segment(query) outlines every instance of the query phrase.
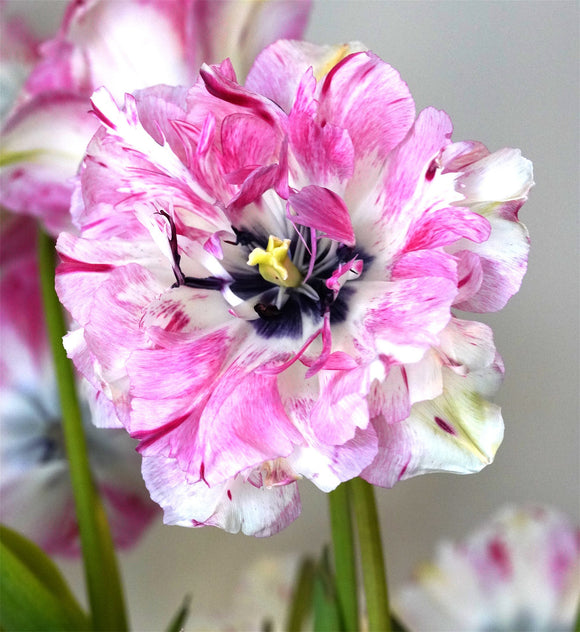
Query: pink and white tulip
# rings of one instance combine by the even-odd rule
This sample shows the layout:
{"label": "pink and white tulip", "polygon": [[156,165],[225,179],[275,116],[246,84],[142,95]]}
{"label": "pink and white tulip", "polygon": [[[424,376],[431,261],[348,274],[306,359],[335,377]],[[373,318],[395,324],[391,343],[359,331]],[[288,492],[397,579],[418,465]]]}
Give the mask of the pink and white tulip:
{"label": "pink and white tulip", "polygon": [[516,507],[509,506],[500,511],[487,523],[461,543],[444,542],[440,544],[434,561],[419,567],[414,581],[395,594],[393,605],[395,611],[410,632],[469,630],[475,632],[493,630],[504,631],[523,630],[527,632],[547,631],[571,631],[580,601],[580,530],[560,513],[552,509],[534,506]]}
{"label": "pink and white tulip", "polygon": [[[42,310],[34,239],[29,236],[34,233],[35,223],[32,218],[3,218],[3,246],[0,269],[0,492],[2,496],[0,520],[35,541],[49,553],[76,556],[79,552],[78,529],[63,436],[56,381],[42,317]],[[122,430],[99,430],[90,422],[91,418],[98,425],[110,426],[117,423],[111,403],[87,384],[83,384],[81,401],[85,420],[85,430],[91,466],[109,518],[115,543],[123,548],[134,545],[157,512],[147,493],[140,475],[139,458],[135,451],[135,442]]]}
{"label": "pink and white tulip", "polygon": [[57,277],[58,295],[81,327],[66,338],[67,351],[83,374],[112,401],[125,428],[140,441],[144,477],[153,498],[164,508],[166,522],[183,525],[210,524],[261,536],[280,530],[299,514],[296,480],[305,476],[326,492],[359,474],[374,484],[391,486],[400,479],[431,471],[475,472],[492,461],[504,433],[499,407],[489,402],[504,372],[488,326],[455,318],[452,309],[498,310],[518,288],[525,270],[528,239],[516,216],[532,184],[531,163],[509,148],[491,154],[479,143],[452,143],[450,119],[431,107],[416,116],[412,96],[396,71],[359,44],[328,47],[283,40],[266,49],[258,58],[242,87],[229,61],[202,68],[200,79],[191,89],[158,87],[128,95],[123,109],[106,90],[98,90],[91,101],[102,125],[87,150],[72,211],[81,236],[62,234],[57,245],[62,261]]}
{"label": "pink and white tulip", "polygon": [[105,86],[121,104],[124,93],[159,84],[191,86],[202,62],[215,63],[229,55],[242,76],[247,72],[255,56],[263,47],[281,37],[301,37],[310,9],[310,0],[269,0],[265,2],[250,0],[123,0],[73,0],[68,5],[61,27],[54,38],[41,44],[39,62],[34,66],[18,98],[18,106],[2,128],[3,167],[0,173],[3,206],[11,211],[33,215],[41,219],[49,231],[55,235],[71,227],[69,209],[74,178],[89,140],[100,124],[90,113],[89,97],[95,89]]}

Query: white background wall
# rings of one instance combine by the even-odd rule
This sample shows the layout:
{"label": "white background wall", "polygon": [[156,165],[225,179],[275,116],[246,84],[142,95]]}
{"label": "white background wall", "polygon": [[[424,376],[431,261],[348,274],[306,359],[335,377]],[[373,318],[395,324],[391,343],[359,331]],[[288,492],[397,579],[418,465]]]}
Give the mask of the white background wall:
{"label": "white background wall", "polygon": [[[306,38],[322,44],[359,39],[399,70],[411,89],[419,110],[431,104],[447,111],[455,123],[454,139],[481,139],[492,151],[505,146],[519,147],[534,163],[536,185],[520,216],[531,232],[532,246],[529,268],[522,290],[502,312],[482,318],[494,328],[497,346],[506,364],[506,378],[497,400],[503,408],[507,434],[494,464],[476,476],[432,475],[404,482],[392,490],[378,490],[390,581],[393,587],[408,577],[415,563],[431,555],[437,539],[461,537],[505,502],[535,501],[552,504],[579,521],[578,290],[578,209],[579,3],[563,1],[424,1],[317,0]],[[263,554],[279,552],[317,553],[329,537],[325,495],[306,482],[301,487],[304,508],[301,517],[282,534],[265,540],[229,535],[212,528],[190,530],[156,524],[134,551],[120,556],[134,630],[161,630],[188,591],[201,608],[225,607],[237,577],[249,560]],[[35,18],[45,28],[57,23],[62,2],[13,0],[8,5]],[[82,573],[77,563],[65,563],[66,573],[82,592]]]}

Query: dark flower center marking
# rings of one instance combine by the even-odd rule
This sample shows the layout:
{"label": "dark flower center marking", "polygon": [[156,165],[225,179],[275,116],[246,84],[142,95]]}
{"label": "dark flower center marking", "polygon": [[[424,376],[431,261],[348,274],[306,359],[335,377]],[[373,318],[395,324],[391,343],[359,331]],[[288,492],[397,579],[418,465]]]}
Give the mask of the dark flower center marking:
{"label": "dark flower center marking", "polygon": [[[175,225],[171,217],[164,211],[158,211],[168,221],[171,231],[169,241],[174,262],[173,269],[176,281],[173,287],[184,285],[189,287],[222,291],[228,286],[230,291],[242,301],[256,300],[254,308],[258,318],[249,321],[258,335],[267,338],[280,338],[285,337],[300,339],[303,335],[303,319],[310,319],[316,326],[328,314],[331,325],[343,322],[348,316],[348,303],[354,292],[353,287],[343,286],[338,293],[327,286],[327,282],[340,266],[355,260],[363,262],[362,276],[373,258],[361,249],[344,245],[325,237],[317,238],[313,250],[306,245],[311,237],[311,229],[303,227],[289,239],[284,240],[257,234],[245,228],[232,228],[237,241],[228,243],[243,249],[246,260],[259,250],[258,260],[266,261],[267,271],[249,265],[247,270],[228,270],[232,280],[211,276],[199,278],[185,276],[181,270]],[[267,255],[277,248],[286,248],[290,262],[285,263],[284,257],[278,257],[281,266],[286,266],[290,271],[291,283],[288,287],[278,276],[278,261],[274,262],[274,268],[268,267]],[[297,282],[296,272],[300,278]]]}

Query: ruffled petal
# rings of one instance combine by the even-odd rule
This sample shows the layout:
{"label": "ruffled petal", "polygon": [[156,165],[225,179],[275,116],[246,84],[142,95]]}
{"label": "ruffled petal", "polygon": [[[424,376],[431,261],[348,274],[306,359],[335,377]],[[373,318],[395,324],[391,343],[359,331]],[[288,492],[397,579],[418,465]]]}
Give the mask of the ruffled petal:
{"label": "ruffled petal", "polygon": [[528,193],[533,184],[532,163],[521,156],[521,151],[508,148],[483,156],[481,151],[473,151],[454,159],[451,163],[461,160],[466,162],[457,180],[457,189],[465,195],[464,205],[488,220],[491,231],[489,238],[481,243],[473,243],[461,240],[448,249],[463,259],[466,278],[479,280],[463,291],[456,303],[458,309],[476,312],[496,311],[504,307],[510,297],[518,291],[527,268],[529,237],[527,229],[517,218],[518,211],[527,198]]}
{"label": "ruffled petal", "polygon": [[164,520],[166,524],[175,524],[181,526],[196,527],[208,525],[219,527],[231,533],[242,532],[247,535],[263,537],[276,533],[296,519],[300,512],[300,500],[296,483],[268,488],[263,485],[257,486],[247,480],[241,475],[214,486],[209,486],[203,481],[193,483],[189,480],[189,476],[178,468],[174,459],[159,457],[146,457],[143,462],[143,476],[152,497],[164,510]]}
{"label": "ruffled petal", "polygon": [[495,351],[489,329],[482,324],[463,321],[452,321],[444,333],[439,351],[443,392],[439,396],[415,403],[408,418],[399,423],[389,423],[381,415],[372,422],[379,438],[379,454],[372,466],[363,473],[363,477],[373,484],[390,487],[400,480],[427,472],[448,471],[459,473],[477,472],[491,462],[503,438],[503,424],[499,407],[485,399],[497,391],[503,375],[503,366]]}
{"label": "ruffled petal", "polygon": [[347,44],[332,46],[323,46],[304,41],[280,40],[264,49],[257,57],[246,79],[245,86],[249,89],[268,98],[278,105],[288,114],[292,108],[297,94],[298,87],[307,70],[312,68],[314,78],[319,79],[328,73],[341,59],[356,51],[366,50],[365,46],[358,42],[351,42]]}

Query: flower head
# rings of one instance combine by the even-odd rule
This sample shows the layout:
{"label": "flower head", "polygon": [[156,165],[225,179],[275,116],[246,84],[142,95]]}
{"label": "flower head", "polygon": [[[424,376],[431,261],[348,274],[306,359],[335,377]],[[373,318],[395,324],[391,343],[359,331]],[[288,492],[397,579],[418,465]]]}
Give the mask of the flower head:
{"label": "flower head", "polygon": [[538,631],[571,630],[580,599],[580,530],[572,525],[567,518],[555,510],[538,506],[515,507],[509,506],[497,513],[492,519],[461,543],[441,543],[435,561],[420,568],[415,581],[402,588],[395,596],[394,609],[410,631],[435,630],[511,631],[515,630]]}
{"label": "flower head", "polygon": [[183,525],[216,524],[228,530],[265,535],[284,527],[299,512],[295,481],[304,475],[326,492],[356,475],[383,486],[426,471],[476,472],[492,460],[504,432],[499,408],[487,400],[500,383],[502,367],[487,326],[454,318],[451,307],[479,311],[498,310],[518,288],[526,266],[527,233],[516,217],[532,183],[531,165],[517,150],[505,149],[491,155],[480,143],[452,143],[449,116],[430,107],[416,118],[411,94],[395,70],[358,44],[325,48],[302,42],[279,41],[258,56],[244,87],[238,83],[230,62],[202,67],[199,81],[189,90],[156,87],[127,96],[122,110],[104,89],[93,94],[93,108],[103,124],[88,148],[72,213],[82,236],[62,235],[58,245],[62,260],[57,279],[59,296],[81,327],[67,338],[69,354],[91,382],[110,398],[129,433],[140,441],[144,476],[153,498],[165,508],[165,521]]}
{"label": "flower head", "polygon": [[[15,217],[3,218],[3,246],[0,271],[0,462],[1,521],[30,537],[48,552],[65,555],[78,555],[80,548],[72,489],[66,455],[56,381],[43,322],[40,316],[42,309],[34,240],[30,235],[36,229],[32,219]],[[115,543],[122,548],[134,545],[156,513],[156,506],[149,499],[140,476],[139,461],[133,442],[123,430],[99,430],[93,425],[119,425],[110,402],[87,384],[82,384],[82,404],[89,457],[95,478],[111,523]]]}
{"label": "flower head", "polygon": [[[191,85],[202,62],[217,62],[229,55],[239,73],[246,74],[255,56],[263,47],[281,37],[301,37],[310,9],[310,0],[143,0],[72,0],[68,5],[60,29],[54,38],[41,44],[40,55],[19,95],[17,106],[1,131],[3,160],[0,178],[3,206],[13,211],[38,216],[53,235],[71,227],[69,211],[73,180],[87,145],[100,123],[90,114],[89,96],[100,86],[106,86],[120,103],[125,93],[156,84]],[[7,33],[16,35],[15,25],[6,25]]]}

